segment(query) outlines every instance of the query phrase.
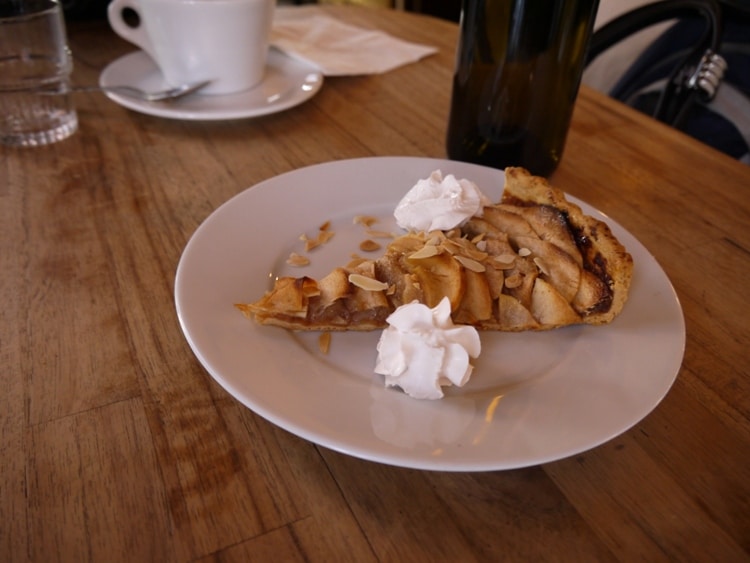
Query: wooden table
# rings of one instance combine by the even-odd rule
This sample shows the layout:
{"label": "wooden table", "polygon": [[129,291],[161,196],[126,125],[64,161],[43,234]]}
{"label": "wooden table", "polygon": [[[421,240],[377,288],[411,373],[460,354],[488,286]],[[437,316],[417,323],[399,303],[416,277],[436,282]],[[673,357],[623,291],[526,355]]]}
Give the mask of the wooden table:
{"label": "wooden table", "polygon": [[[270,424],[234,400],[205,373],[181,333],[173,303],[175,268],[189,236],[216,207],[254,183],[299,167],[332,160],[375,155],[444,156],[444,139],[457,28],[450,22],[392,11],[337,7],[329,11],[345,21],[440,47],[439,54],[383,75],[328,79],[317,96],[295,109],[257,119],[215,123],[171,121],[130,112],[96,93],[78,95],[80,131],[67,141],[34,150],[0,149],[0,355],[2,443],[0,453],[0,561],[439,561],[558,560],[733,561],[750,560],[750,329],[747,291],[750,268],[750,169],[590,90],[581,91],[563,163],[552,179],[555,184],[601,209],[629,230],[655,255],[676,287],[687,322],[687,346],[682,369],[666,399],[634,429],[586,453],[534,468],[482,473],[427,472],[363,461],[312,444]],[[76,84],[95,83],[104,65],[132,49],[99,21],[70,25]]]}

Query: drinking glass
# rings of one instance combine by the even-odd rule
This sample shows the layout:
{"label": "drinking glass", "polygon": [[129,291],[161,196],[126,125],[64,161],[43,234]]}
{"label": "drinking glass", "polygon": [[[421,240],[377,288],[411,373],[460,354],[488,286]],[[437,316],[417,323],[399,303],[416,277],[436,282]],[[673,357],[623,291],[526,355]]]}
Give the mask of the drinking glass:
{"label": "drinking glass", "polygon": [[34,147],[60,141],[72,135],[77,129],[78,124],[77,115],[71,97],[69,84],[72,67],[72,57],[66,41],[66,32],[61,7],[58,0],[12,0],[0,2],[0,143],[12,146]]}

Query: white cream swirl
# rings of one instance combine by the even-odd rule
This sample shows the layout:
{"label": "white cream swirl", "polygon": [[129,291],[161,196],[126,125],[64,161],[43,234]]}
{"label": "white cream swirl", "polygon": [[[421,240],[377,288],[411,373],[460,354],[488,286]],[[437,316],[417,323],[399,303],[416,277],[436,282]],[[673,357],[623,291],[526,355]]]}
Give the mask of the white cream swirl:
{"label": "white cream swirl", "polygon": [[475,327],[454,325],[451,318],[451,309],[449,299],[445,296],[440,303],[433,309],[417,302],[403,305],[388,317],[389,327],[384,330],[377,346],[378,353],[375,372],[385,376],[385,386],[399,386],[409,396],[420,399],[438,399],[444,396],[442,386],[452,385],[463,386],[469,379],[473,369],[469,359],[479,357],[481,349],[479,335]]}
{"label": "white cream swirl", "polygon": [[415,231],[449,230],[461,224],[473,216],[481,216],[483,207],[491,203],[473,182],[465,179],[458,180],[451,174],[444,177],[440,169],[432,172],[429,178],[419,180],[400,201],[394,212],[397,223],[403,229]]}

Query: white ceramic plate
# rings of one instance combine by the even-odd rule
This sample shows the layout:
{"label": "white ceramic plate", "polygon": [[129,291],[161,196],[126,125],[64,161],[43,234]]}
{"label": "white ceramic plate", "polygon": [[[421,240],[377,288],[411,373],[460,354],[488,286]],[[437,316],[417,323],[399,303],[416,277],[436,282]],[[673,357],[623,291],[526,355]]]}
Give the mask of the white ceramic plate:
{"label": "white ceramic plate", "polygon": [[[621,315],[610,326],[572,327],[541,333],[481,333],[483,351],[467,386],[449,389],[442,401],[420,401],[383,386],[382,377],[373,372],[379,333],[334,333],[329,355],[319,353],[316,334],[298,334],[249,322],[232,304],[257,300],[279,274],[320,276],[335,265],[346,262],[365,237],[364,228],[351,222],[356,214],[371,214],[383,219],[377,228],[393,229],[392,210],[406,191],[418,180],[436,169],[475,181],[494,201],[500,196],[504,179],[502,171],[464,163],[420,158],[386,157],[339,161],[304,168],[264,181],[223,204],[199,227],[187,245],[177,270],[175,292],[178,317],[191,348],[212,377],[240,402],[278,426],[315,443],[353,456],[399,466],[437,470],[466,471],[510,469],[553,461],[590,449],[626,431],[649,413],[666,394],[678,373],[684,352],[685,330],[681,308],[668,278],[648,251],[622,227],[607,218],[610,227],[634,256],[635,269],[630,299]],[[320,225],[329,219],[336,234],[328,244],[311,252],[312,265],[296,269],[285,264],[291,251],[302,251],[301,233],[314,237]],[[589,214],[603,216],[589,206],[571,197]]]}
{"label": "white ceramic plate", "polygon": [[[208,121],[213,120],[228,120],[254,117],[283,111],[302,103],[316,94],[323,84],[323,75],[317,68],[305,62],[290,58],[272,47],[269,51],[265,77],[261,84],[252,89],[234,94],[220,95],[202,95],[198,93],[170,102],[147,102],[111,92],[106,95],[118,104],[141,113],[174,119]],[[168,87],[159,69],[150,57],[142,51],[134,51],[112,62],[102,71],[99,81],[101,86],[129,85],[148,91],[157,91]]]}

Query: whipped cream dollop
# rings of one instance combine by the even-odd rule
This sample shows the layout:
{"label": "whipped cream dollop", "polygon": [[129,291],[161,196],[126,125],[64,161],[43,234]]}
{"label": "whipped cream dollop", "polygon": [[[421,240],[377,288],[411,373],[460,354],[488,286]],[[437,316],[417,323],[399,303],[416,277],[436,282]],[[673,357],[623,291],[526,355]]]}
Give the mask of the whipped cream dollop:
{"label": "whipped cream dollop", "polygon": [[413,231],[450,230],[474,216],[481,216],[483,207],[492,203],[480,190],[475,183],[465,179],[458,180],[451,174],[444,177],[440,170],[436,170],[426,179],[419,180],[400,201],[393,213],[400,228]]}
{"label": "whipped cream dollop", "polygon": [[449,298],[445,296],[438,305],[432,309],[416,301],[399,307],[388,318],[389,327],[383,330],[377,346],[378,355],[374,372],[385,376],[385,386],[399,386],[406,394],[419,399],[438,399],[444,397],[442,386],[454,385],[463,386],[469,379],[473,370],[470,359],[478,357],[482,349],[478,332],[474,327],[453,325]]}

